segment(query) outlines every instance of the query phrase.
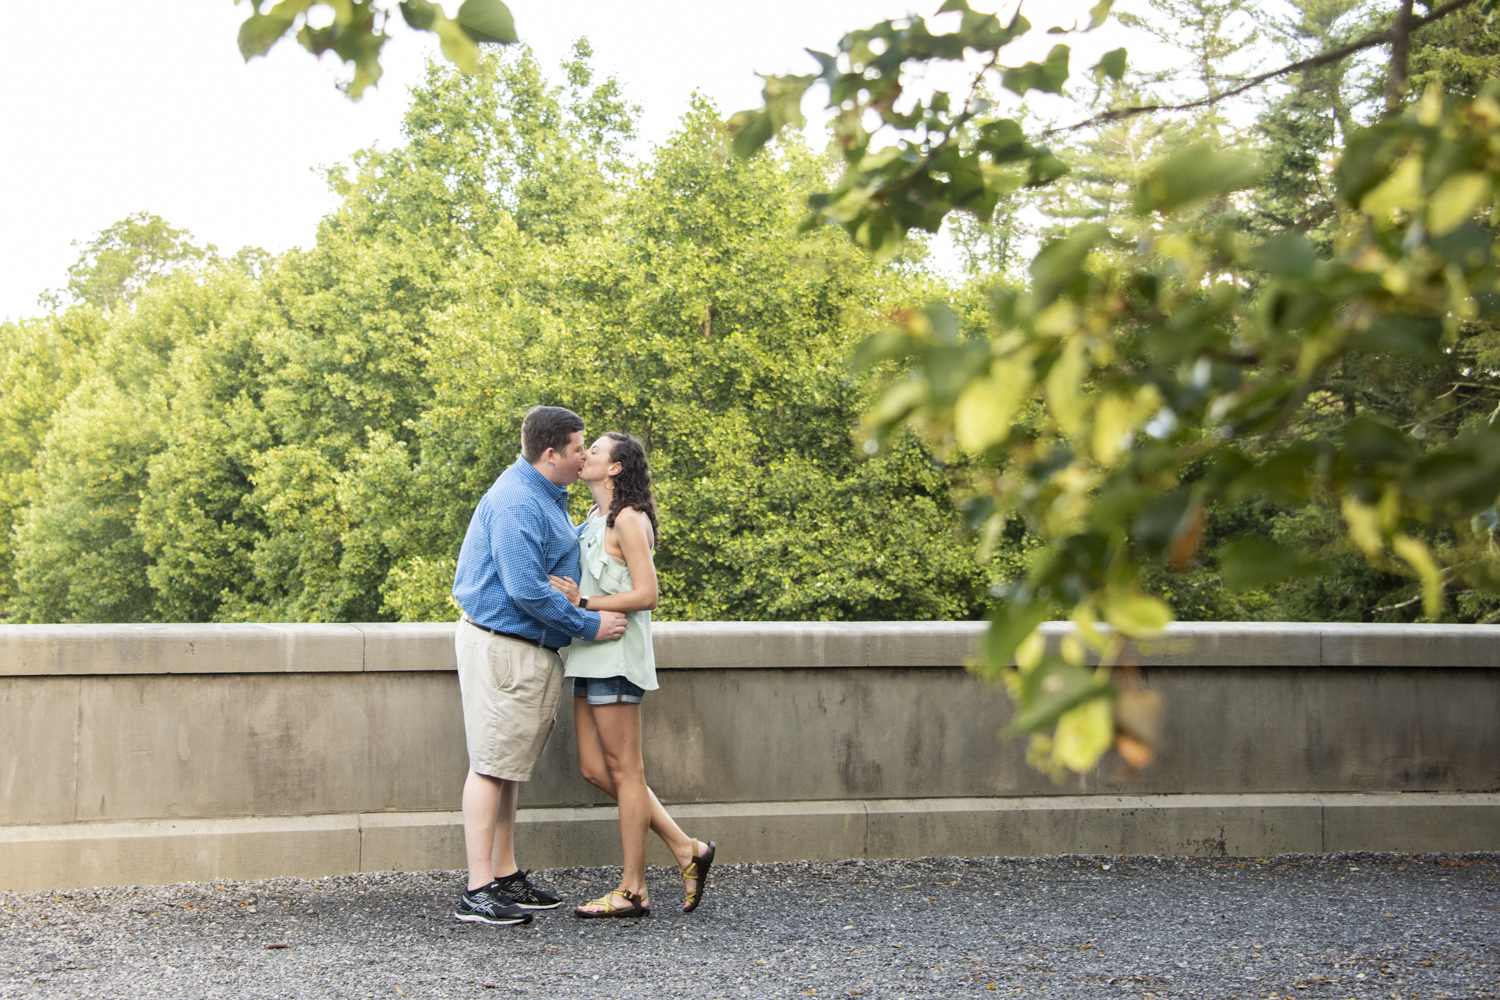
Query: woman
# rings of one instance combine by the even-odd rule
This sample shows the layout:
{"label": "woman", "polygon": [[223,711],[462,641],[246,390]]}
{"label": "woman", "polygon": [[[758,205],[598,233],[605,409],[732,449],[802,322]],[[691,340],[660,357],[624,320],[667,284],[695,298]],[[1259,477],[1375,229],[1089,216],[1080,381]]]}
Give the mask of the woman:
{"label": "woman", "polygon": [[645,691],[657,689],[650,629],[650,611],[657,605],[658,584],[652,555],[658,526],[645,451],[632,435],[610,432],[597,439],[586,453],[580,477],[592,491],[595,503],[580,532],[582,584],[567,578],[548,577],[553,586],[582,608],[626,612],[627,626],[622,639],[605,642],[575,640],[569,648],[565,675],[574,679],[575,722],[582,776],[618,802],[624,860],[622,879],[617,889],[574,910],[582,918],[647,916],[650,912],[645,879],[645,848],[648,828],[662,838],[681,868],[686,892],[683,912],[691,912],[701,903],[716,846],[685,836],[646,784],[642,757],[640,704]]}

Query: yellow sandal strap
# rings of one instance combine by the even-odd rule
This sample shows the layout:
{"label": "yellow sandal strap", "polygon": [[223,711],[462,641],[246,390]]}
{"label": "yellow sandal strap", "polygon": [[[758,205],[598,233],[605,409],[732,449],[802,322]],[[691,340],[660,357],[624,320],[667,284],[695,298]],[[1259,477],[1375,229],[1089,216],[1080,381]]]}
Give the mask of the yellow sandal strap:
{"label": "yellow sandal strap", "polygon": [[627,908],[628,907],[612,905],[608,900],[613,896],[619,896],[623,898],[632,906],[640,905],[642,898],[629,890],[613,890],[604,896],[584,904],[584,908],[591,907],[597,905],[603,907],[604,913],[613,913]]}

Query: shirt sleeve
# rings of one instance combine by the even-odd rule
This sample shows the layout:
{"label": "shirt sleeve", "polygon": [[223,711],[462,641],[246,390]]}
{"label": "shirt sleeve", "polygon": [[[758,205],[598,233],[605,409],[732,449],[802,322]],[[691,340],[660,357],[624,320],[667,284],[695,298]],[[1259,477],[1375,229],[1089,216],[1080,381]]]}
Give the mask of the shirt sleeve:
{"label": "shirt sleeve", "polygon": [[495,511],[489,535],[492,555],[502,584],[513,602],[525,613],[542,624],[576,638],[593,639],[598,633],[602,617],[598,612],[582,610],[571,604],[562,594],[551,587],[541,558],[542,544],[542,523],[536,511],[527,504],[514,504]]}

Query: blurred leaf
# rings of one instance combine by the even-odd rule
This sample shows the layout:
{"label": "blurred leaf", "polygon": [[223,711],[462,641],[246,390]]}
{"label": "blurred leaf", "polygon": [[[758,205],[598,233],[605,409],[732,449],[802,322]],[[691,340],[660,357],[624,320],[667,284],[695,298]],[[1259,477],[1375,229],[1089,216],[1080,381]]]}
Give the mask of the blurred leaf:
{"label": "blurred leaf", "polygon": [[736,156],[747,158],[759,150],[775,136],[776,128],[772,115],[767,112],[746,111],[736,112],[726,123],[726,130],[733,138],[732,149]]}
{"label": "blurred leaf", "polygon": [[1415,155],[1404,158],[1387,177],[1362,197],[1358,205],[1361,211],[1383,221],[1394,211],[1410,212],[1422,203],[1423,193],[1421,181],[1422,163],[1420,157]]}
{"label": "blurred leaf", "polygon": [[1094,417],[1093,450],[1095,460],[1102,465],[1112,465],[1124,451],[1131,447],[1138,427],[1145,419],[1161,408],[1161,395],[1154,385],[1147,384],[1136,390],[1133,398],[1126,398],[1115,393],[1106,394],[1096,403]]}
{"label": "blurred leaf", "polygon": [[987,377],[970,382],[959,398],[954,415],[955,436],[960,447],[972,453],[978,453],[1003,440],[1010,434],[1012,419],[1032,389],[1032,356],[1028,353],[994,361]]}
{"label": "blurred leaf", "polygon": [[1039,310],[1053,301],[1068,287],[1083,278],[1083,263],[1096,246],[1108,239],[1108,229],[1098,224],[1085,224],[1077,227],[1064,238],[1053,240],[1043,246],[1030,265],[1032,281],[1031,292],[1035,309]]}
{"label": "blurred leaf", "polygon": [[1316,251],[1310,241],[1302,233],[1284,233],[1269,240],[1256,250],[1253,257],[1254,264],[1273,275],[1291,278],[1309,277],[1317,260]]}
{"label": "blurred leaf", "polygon": [[1035,147],[1025,140],[1023,129],[1019,123],[1009,118],[985,123],[981,126],[976,143],[976,148],[990,155],[995,164],[1002,164],[1026,159],[1035,154]]}
{"label": "blurred leaf", "polygon": [[1089,368],[1081,339],[1072,339],[1065,344],[1061,355],[1048,372],[1045,382],[1045,394],[1049,408],[1059,427],[1070,437],[1080,435],[1083,430],[1083,381]]}
{"label": "blurred leaf", "polygon": [[1345,423],[1341,429],[1342,440],[1349,453],[1362,463],[1406,465],[1419,457],[1418,447],[1411,437],[1387,423],[1369,415],[1361,415]]}
{"label": "blurred leaf", "polygon": [[1036,668],[1022,676],[1017,713],[1001,732],[1008,735],[1037,732],[1054,725],[1062,714],[1090,699],[1112,694],[1115,688],[1095,670],[1071,664],[1053,654],[1047,654]]}
{"label": "blurred leaf", "polygon": [[1070,51],[1068,46],[1059,44],[1053,47],[1044,63],[1028,62],[1022,66],[1006,69],[1002,76],[1002,86],[1023,97],[1031,90],[1038,90],[1048,93],[1061,94],[1069,74],[1068,64]]}
{"label": "blurred leaf", "polygon": [[725,127],[733,138],[732,149],[739,158],[748,158],[758,151],[788,124],[801,125],[805,120],[800,106],[807,88],[819,78],[813,75],[795,76],[767,75],[762,91],[763,109],[756,111],[741,111],[731,117]]}
{"label": "blurred leaf", "polygon": [[247,60],[256,55],[264,55],[293,25],[297,16],[305,12],[314,0],[281,0],[266,15],[257,11],[248,16],[238,31],[238,46],[243,57]]}
{"label": "blurred leaf", "polygon": [[1108,51],[1092,69],[1097,83],[1102,87],[1104,78],[1108,78],[1117,82],[1123,80],[1126,70],[1127,51],[1124,47]]}
{"label": "blurred leaf", "polygon": [[1107,20],[1115,0],[1100,0],[1090,10],[1091,19],[1087,30],[1093,30],[1102,26]]}
{"label": "blurred leaf", "polygon": [[1124,634],[1132,636],[1144,636],[1158,632],[1166,627],[1174,618],[1171,608],[1158,598],[1146,595],[1135,590],[1106,592],[1102,604],[1103,615],[1110,624]]}
{"label": "blurred leaf", "polygon": [[979,664],[980,672],[992,680],[1010,665],[1019,647],[1048,617],[1048,608],[1041,602],[1006,601],[991,612],[991,622],[981,643],[982,658]]}
{"label": "blurred leaf", "polygon": [[505,44],[515,44],[518,40],[511,12],[503,0],[463,0],[454,19],[472,39],[478,42]]}
{"label": "blurred leaf", "polygon": [[877,432],[883,434],[905,419],[928,399],[929,389],[925,380],[907,379],[889,385],[865,419]]}
{"label": "blurred leaf", "polygon": [[417,30],[431,30],[434,22],[442,13],[439,7],[428,0],[401,0],[399,7],[406,22],[409,26]]}
{"label": "blurred leaf", "polygon": [[1217,150],[1205,144],[1198,144],[1179,151],[1147,176],[1139,186],[1135,196],[1135,210],[1139,215],[1154,212],[1171,212],[1251,186],[1259,179],[1261,171],[1252,156],[1238,152]]}
{"label": "blurred leaf", "polygon": [[1349,538],[1370,558],[1375,558],[1384,552],[1384,542],[1380,524],[1380,518],[1376,509],[1351,497],[1345,497],[1342,502],[1342,512],[1349,531]]}
{"label": "blurred leaf", "polygon": [[1350,349],[1375,354],[1382,354],[1424,361],[1436,360],[1440,352],[1443,330],[1442,321],[1435,317],[1411,316],[1391,313],[1377,317],[1369,327],[1351,335],[1349,343]]}
{"label": "blurred leaf", "polygon": [[1477,536],[1482,534],[1492,536],[1500,526],[1500,508],[1495,505],[1491,505],[1473,516],[1471,520],[1471,529]]}
{"label": "blurred leaf", "polygon": [[1472,171],[1455,174],[1444,181],[1432,195],[1428,207],[1427,224],[1428,232],[1434,236],[1443,236],[1469,220],[1490,195],[1491,189],[1490,178],[1483,173]]}
{"label": "blurred leaf", "polygon": [[1072,167],[1046,150],[1039,150],[1028,166],[1026,185],[1031,188],[1047,185],[1070,172]]}
{"label": "blurred leaf", "polygon": [[1386,122],[1356,132],[1351,136],[1335,168],[1335,175],[1339,196],[1350,205],[1359,205],[1368,192],[1385,179],[1400,150],[1404,137],[1404,128],[1399,122]]}
{"label": "blurred leaf", "polygon": [[1262,536],[1248,536],[1229,541],[1218,550],[1221,578],[1226,589],[1236,592],[1257,588],[1320,572],[1324,565],[1321,561],[1308,557],[1301,552],[1288,548]]}
{"label": "blurred leaf", "polygon": [[1154,746],[1158,739],[1163,698],[1160,692],[1138,688],[1127,688],[1119,692],[1115,706],[1115,718],[1117,726],[1148,746]]}
{"label": "blurred leaf", "polygon": [[471,75],[477,71],[479,62],[480,52],[477,44],[467,31],[455,21],[439,14],[434,20],[431,30],[438,35],[441,53],[465,75]]}
{"label": "blurred leaf", "polygon": [[1076,773],[1083,773],[1093,768],[1101,756],[1109,750],[1114,740],[1114,721],[1110,701],[1104,697],[1097,697],[1066,712],[1059,717],[1053,740],[1053,753],[1057,760]]}
{"label": "blurred leaf", "polygon": [[1436,621],[1441,617],[1443,598],[1443,585],[1442,574],[1426,544],[1418,539],[1402,534],[1392,538],[1392,548],[1396,555],[1413,567],[1422,583],[1424,612],[1429,619]]}
{"label": "blurred leaf", "polygon": [[1168,492],[1149,503],[1137,516],[1134,526],[1135,534],[1143,548],[1149,552],[1162,552],[1183,526],[1192,502],[1192,496],[1189,490],[1180,488]]}

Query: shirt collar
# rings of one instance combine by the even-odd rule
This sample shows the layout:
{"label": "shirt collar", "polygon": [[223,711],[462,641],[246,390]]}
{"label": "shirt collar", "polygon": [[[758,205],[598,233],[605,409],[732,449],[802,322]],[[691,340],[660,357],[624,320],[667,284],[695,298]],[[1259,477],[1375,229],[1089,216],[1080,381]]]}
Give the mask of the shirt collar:
{"label": "shirt collar", "polygon": [[539,472],[523,455],[518,455],[515,465],[520,476],[534,489],[540,490],[551,499],[561,505],[565,505],[569,490],[553,483]]}

